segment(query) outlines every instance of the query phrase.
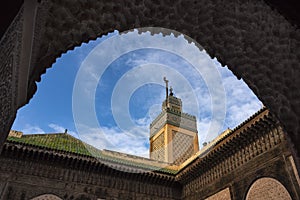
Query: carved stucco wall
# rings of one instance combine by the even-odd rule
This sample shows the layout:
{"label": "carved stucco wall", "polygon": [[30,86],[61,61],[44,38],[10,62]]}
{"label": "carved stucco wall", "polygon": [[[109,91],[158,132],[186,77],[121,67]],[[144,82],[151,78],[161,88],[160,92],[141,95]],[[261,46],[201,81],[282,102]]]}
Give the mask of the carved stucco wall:
{"label": "carved stucco wall", "polygon": [[17,109],[16,101],[18,96],[17,92],[18,78],[18,67],[20,64],[20,51],[21,47],[22,27],[23,7],[19,12],[14,21],[7,30],[5,35],[1,38],[0,43],[0,105],[0,152],[1,150],[1,145],[4,142],[12,124],[15,118]]}
{"label": "carved stucco wall", "polygon": [[223,65],[227,65],[234,73],[238,77],[243,79],[266,106],[279,117],[293,142],[299,142],[300,91],[298,90],[300,70],[300,32],[279,14],[268,6],[261,0],[232,0],[228,1],[218,0],[214,1],[206,0],[197,1],[191,0],[182,1],[178,0],[171,1],[167,0],[160,1],[152,0],[139,1],[125,0],[102,1],[66,0],[57,1],[51,0],[45,0],[40,3],[39,8],[45,14],[37,16],[37,27],[41,27],[35,33],[39,39],[33,49],[32,70],[30,74],[28,88],[28,101],[36,91],[36,81],[40,81],[40,76],[49,67],[66,51],[114,30],[124,31],[132,28],[153,26],[173,29],[188,35],[201,44],[211,57],[216,57]]}
{"label": "carved stucco wall", "polygon": [[[222,145],[224,148],[218,150],[219,154],[215,151],[211,151],[204,157],[201,164],[201,159],[189,165],[187,169],[182,171],[177,177],[183,185],[183,199],[203,199],[215,195],[217,191],[221,191],[226,187],[230,188],[231,198],[236,200],[245,199],[248,191],[254,181],[261,177],[271,177],[275,178],[285,186],[293,199],[299,199],[300,190],[292,164],[289,160],[290,156],[290,151],[289,144],[286,139],[283,131],[278,123],[273,121],[275,118],[271,114],[263,120],[254,119],[256,122],[251,122],[248,127],[244,127],[236,131],[237,135],[233,135],[232,139],[227,148],[225,141]],[[194,171],[190,170],[195,167]]]}
{"label": "carved stucco wall", "polygon": [[[3,200],[32,199],[44,194],[53,194],[65,200],[95,200],[99,198],[110,199],[150,199],[156,199],[171,200],[180,199],[180,190],[158,180],[155,182],[151,182],[150,178],[141,177],[139,178],[134,178],[135,175],[140,176],[134,173],[130,177],[124,177],[125,173],[120,171],[110,172],[100,167],[98,168],[91,168],[83,170],[72,169],[72,166],[64,167],[58,165],[53,165],[52,162],[39,160],[33,161],[25,160],[21,158],[3,158],[1,155],[0,176],[0,199]],[[23,154],[29,154],[28,151]]]}
{"label": "carved stucco wall", "polygon": [[[173,29],[188,35],[202,45],[211,57],[216,57],[223,65],[227,65],[234,73],[238,77],[243,79],[266,106],[279,117],[294,144],[300,142],[299,134],[300,114],[300,91],[298,87],[300,83],[300,33],[298,29],[287,21],[276,11],[267,6],[263,0],[217,0],[213,1],[207,0],[176,0],[172,1],[166,0],[159,1],[155,0],[136,1],[128,0],[121,1],[117,0],[107,1],[103,0],[97,1],[87,0],[44,0],[39,3],[36,15],[33,45],[30,63],[30,72],[29,76],[27,102],[32,97],[36,90],[36,81],[41,81],[41,75],[66,51],[114,30],[124,31],[132,28],[153,26]],[[17,63],[17,53],[11,62],[11,56],[5,57],[1,67],[12,76],[3,77],[8,81],[1,85],[1,121],[4,125],[3,132],[5,137],[11,124],[16,112],[14,108],[16,95],[14,89],[17,84],[17,79],[13,80],[14,74],[10,72],[15,66],[3,63]],[[11,36],[10,32],[3,37]],[[22,18],[16,21],[22,22]],[[15,43],[14,40],[7,43]],[[24,104],[18,104],[17,108]],[[1,51],[7,49],[2,47]],[[298,152],[299,157],[299,149],[295,148]]]}

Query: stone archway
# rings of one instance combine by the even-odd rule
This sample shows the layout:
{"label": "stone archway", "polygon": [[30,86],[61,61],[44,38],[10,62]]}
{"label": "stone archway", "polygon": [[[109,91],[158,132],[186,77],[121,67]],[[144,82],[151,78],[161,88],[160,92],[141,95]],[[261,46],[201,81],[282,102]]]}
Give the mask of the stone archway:
{"label": "stone archway", "polygon": [[246,199],[247,200],[292,200],[292,199],[289,193],[285,187],[277,180],[273,178],[272,178],[264,177],[266,178],[261,178],[255,181],[251,186],[247,194]]}
{"label": "stone archway", "polygon": [[[206,0],[195,1],[191,0],[182,1],[178,0],[172,1],[166,0],[160,1],[152,0],[138,1],[126,0],[122,1],[116,0],[108,1],[64,0],[58,1],[46,0],[44,1],[26,1],[14,21],[1,40],[1,70],[0,80],[4,83],[0,85],[1,96],[0,109],[0,130],[1,134],[0,143],[4,142],[15,116],[17,110],[31,99],[37,88],[36,82],[41,80],[41,76],[62,54],[73,48],[114,30],[124,31],[132,28],[147,27],[162,27],[175,30],[183,33],[194,39],[203,46],[211,57],[216,57],[223,65],[227,65],[234,73],[238,77],[243,79],[265,105],[280,119],[293,143],[300,143],[299,131],[300,117],[300,91],[298,87],[300,83],[300,31],[292,25],[275,10],[271,9],[263,0],[236,0],[226,1],[218,0],[214,1]],[[300,150],[294,147],[300,158]]]}
{"label": "stone archway", "polygon": [[55,195],[51,194],[45,194],[38,196],[31,199],[32,200],[63,200],[61,198]]}

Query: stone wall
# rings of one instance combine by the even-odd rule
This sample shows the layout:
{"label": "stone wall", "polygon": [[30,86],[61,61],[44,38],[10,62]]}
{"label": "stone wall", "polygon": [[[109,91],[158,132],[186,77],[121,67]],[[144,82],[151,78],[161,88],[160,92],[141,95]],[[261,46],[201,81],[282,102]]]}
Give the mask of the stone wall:
{"label": "stone wall", "polygon": [[[299,199],[300,190],[297,176],[294,172],[293,163],[290,162],[291,151],[281,127],[277,125],[268,128],[264,125],[269,124],[271,118],[265,118],[266,121],[262,120],[257,121],[256,124],[248,128],[245,127],[244,132],[240,130],[236,130],[237,134],[232,137],[231,144],[222,143],[224,148],[213,150],[207,155],[187,168],[183,173],[179,174],[178,178],[183,185],[183,198],[191,200],[196,199],[204,199],[215,195],[216,191],[221,191],[224,187],[228,187],[230,191],[230,195],[231,199],[236,200],[245,199],[248,191],[254,180],[264,177],[272,177],[284,185],[292,199]],[[238,142],[235,144],[235,138]]]}
{"label": "stone wall", "polygon": [[156,183],[150,180],[151,178],[146,179],[146,177],[138,174],[133,174],[129,177],[122,177],[123,172],[119,172],[115,171],[111,174],[102,169],[79,170],[63,167],[56,163],[38,161],[38,162],[26,160],[16,160],[16,158],[8,158],[0,157],[0,199],[6,200],[15,199],[26,200],[45,194],[53,194],[65,200],[72,199],[81,199],[94,200],[103,198],[104,199],[158,199],[179,199],[180,195],[180,188],[177,192],[175,187],[168,186],[161,181]]}

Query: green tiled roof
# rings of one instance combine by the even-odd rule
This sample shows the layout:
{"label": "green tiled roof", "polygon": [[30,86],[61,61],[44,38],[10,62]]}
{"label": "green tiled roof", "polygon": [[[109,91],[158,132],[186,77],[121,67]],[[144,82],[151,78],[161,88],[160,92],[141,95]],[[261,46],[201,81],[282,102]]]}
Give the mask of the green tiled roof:
{"label": "green tiled roof", "polygon": [[51,133],[49,134],[36,134],[24,135],[20,138],[16,137],[8,137],[8,142],[16,142],[21,144],[32,145],[38,147],[47,148],[52,150],[56,150],[73,153],[92,157],[101,159],[101,160],[113,163],[117,163],[129,166],[137,167],[153,171],[158,171],[170,174],[174,174],[178,171],[166,168],[161,168],[157,166],[141,162],[124,159],[107,154],[100,150],[66,133]]}
{"label": "green tiled roof", "polygon": [[76,138],[68,134],[64,133],[55,133],[51,134],[36,134],[24,135],[20,138],[14,137],[8,137],[8,141],[12,141],[31,145],[48,148],[55,150],[59,150],[74,153],[83,155],[92,156],[90,152],[96,153],[98,151],[100,154],[100,150],[99,150],[92,146],[87,144]]}

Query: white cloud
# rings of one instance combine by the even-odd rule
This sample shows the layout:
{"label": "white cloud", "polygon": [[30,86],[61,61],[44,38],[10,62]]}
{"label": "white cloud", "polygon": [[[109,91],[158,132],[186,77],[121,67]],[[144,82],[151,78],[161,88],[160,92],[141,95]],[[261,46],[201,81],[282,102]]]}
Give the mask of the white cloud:
{"label": "white cloud", "polygon": [[20,130],[25,134],[38,134],[45,133],[45,131],[41,128],[39,126],[35,125],[26,124],[24,129]]}
{"label": "white cloud", "polygon": [[229,74],[228,69],[221,69],[223,70],[222,74],[224,74],[223,83],[226,90],[227,100],[227,112],[226,123],[230,128],[234,128],[235,127],[244,121],[260,109],[262,108],[262,104],[254,94],[249,88],[242,80],[238,80],[230,71],[231,75]]}
{"label": "white cloud", "polygon": [[[84,132],[79,134],[80,139],[89,144],[90,144],[99,149],[106,149],[120,152],[140,156],[145,157],[149,157],[148,138],[148,127],[142,126],[136,128],[137,130],[132,130],[128,132],[120,130],[115,127],[110,128],[106,127],[96,128],[84,127]],[[134,134],[138,129],[139,134]]]}

